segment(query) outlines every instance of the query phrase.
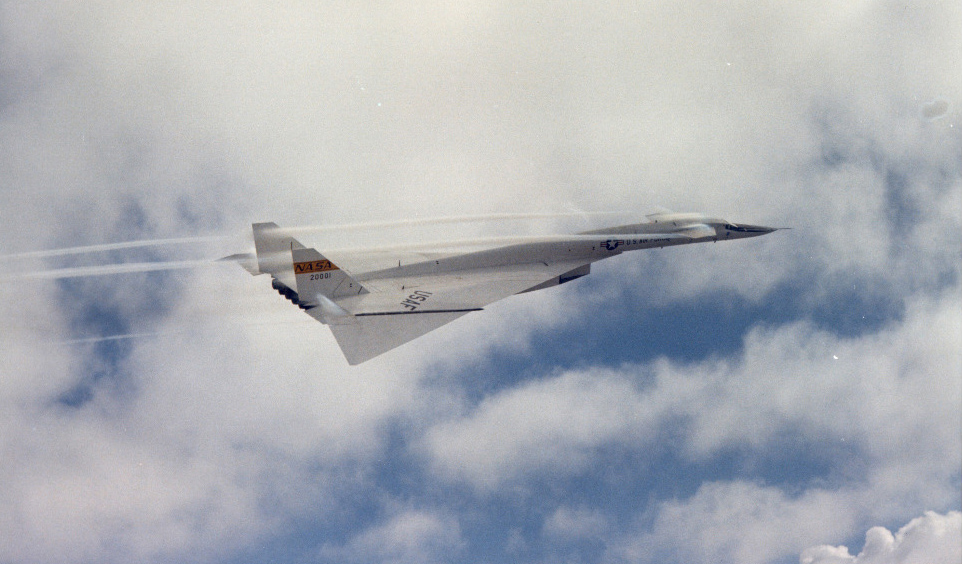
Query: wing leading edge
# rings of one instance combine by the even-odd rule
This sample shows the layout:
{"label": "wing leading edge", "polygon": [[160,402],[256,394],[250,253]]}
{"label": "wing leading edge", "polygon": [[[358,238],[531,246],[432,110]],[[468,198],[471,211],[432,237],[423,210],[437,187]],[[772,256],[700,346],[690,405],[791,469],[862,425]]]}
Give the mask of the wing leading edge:
{"label": "wing leading edge", "polygon": [[[539,263],[499,269],[486,268],[447,274],[397,278],[390,289],[373,289],[342,295],[331,300],[338,309],[350,317],[332,316],[323,304],[325,297],[316,295],[311,285],[301,285],[302,274],[298,274],[298,291],[308,303],[320,303],[319,307],[308,309],[307,314],[329,325],[349,364],[358,364],[393,349],[496,301],[539,286],[561,283],[587,273],[587,265],[582,262],[559,262],[549,265]],[[312,249],[294,250],[295,266],[299,256],[310,253]],[[564,276],[573,271],[579,272],[568,278]],[[361,281],[356,283],[358,288],[365,287]]]}
{"label": "wing leading edge", "polygon": [[375,292],[341,301],[342,306],[353,312],[353,323],[330,327],[349,362],[356,364],[377,356],[485,306],[515,294],[565,282],[588,273],[589,265],[584,262],[558,262],[548,265],[541,263],[515,266],[509,269],[480,269],[455,274],[405,279],[402,289]]}

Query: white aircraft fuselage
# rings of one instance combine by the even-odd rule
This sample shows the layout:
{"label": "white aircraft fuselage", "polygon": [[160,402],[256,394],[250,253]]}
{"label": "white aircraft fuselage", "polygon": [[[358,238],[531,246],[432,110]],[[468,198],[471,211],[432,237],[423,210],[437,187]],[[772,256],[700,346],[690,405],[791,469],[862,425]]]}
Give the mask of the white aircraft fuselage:
{"label": "white aircraft fuselage", "polygon": [[444,253],[443,258],[426,260],[391,268],[356,274],[358,281],[391,278],[402,276],[422,276],[440,273],[545,261],[588,259],[592,262],[630,251],[696,243],[741,239],[758,236],[773,232],[776,228],[740,224],[736,225],[723,220],[705,218],[697,223],[674,221],[631,224],[570,235],[535,237],[524,237],[525,241],[489,249],[452,256]]}
{"label": "white aircraft fuselage", "polygon": [[574,280],[590,273],[591,263],[628,251],[754,237],[774,232],[777,228],[738,224],[697,214],[666,214],[648,215],[649,221],[561,236],[519,237],[498,245],[470,252],[430,249],[411,254],[379,251],[379,267],[350,254],[327,258],[316,250],[305,247],[273,223],[253,224],[256,254],[227,257],[240,261],[252,274],[271,274],[273,288],[323,324],[329,325],[350,364],[361,363],[493,302],[515,294],[539,290]]}

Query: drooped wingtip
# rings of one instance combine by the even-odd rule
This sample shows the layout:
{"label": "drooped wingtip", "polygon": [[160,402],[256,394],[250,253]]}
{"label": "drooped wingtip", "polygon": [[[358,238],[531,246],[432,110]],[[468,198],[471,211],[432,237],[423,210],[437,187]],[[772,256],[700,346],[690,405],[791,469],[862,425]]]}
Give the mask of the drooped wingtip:
{"label": "drooped wingtip", "polygon": [[257,266],[256,256],[252,253],[238,253],[218,259],[216,262],[235,262],[241,266],[246,270],[253,275],[257,275],[261,273]]}

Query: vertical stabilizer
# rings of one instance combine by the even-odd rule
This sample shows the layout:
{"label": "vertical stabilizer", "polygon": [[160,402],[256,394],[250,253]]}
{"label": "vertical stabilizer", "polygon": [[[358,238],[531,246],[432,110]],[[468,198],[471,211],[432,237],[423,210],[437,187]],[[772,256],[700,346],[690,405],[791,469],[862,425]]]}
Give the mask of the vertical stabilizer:
{"label": "vertical stabilizer", "polygon": [[269,274],[276,280],[288,288],[294,289],[296,285],[291,258],[293,249],[301,249],[305,247],[280,228],[277,224],[271,222],[267,223],[256,223],[252,225],[253,234],[257,259],[257,267],[261,273]]}
{"label": "vertical stabilizer", "polygon": [[303,302],[312,304],[320,302],[318,296],[334,301],[368,292],[359,283],[316,250],[307,248],[296,248],[292,250],[293,270],[296,280],[295,287]]}

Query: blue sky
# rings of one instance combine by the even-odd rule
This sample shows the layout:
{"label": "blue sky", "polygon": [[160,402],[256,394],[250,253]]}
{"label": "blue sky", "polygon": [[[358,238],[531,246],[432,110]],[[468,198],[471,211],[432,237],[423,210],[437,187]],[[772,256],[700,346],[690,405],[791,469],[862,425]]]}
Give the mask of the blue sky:
{"label": "blue sky", "polygon": [[[0,562],[469,562],[882,564],[958,560],[962,536],[962,294],[962,125],[962,10],[953,2],[908,6],[884,1],[738,5],[601,2],[582,4],[481,2],[206,4],[0,1],[0,531]],[[482,214],[619,211],[640,216],[663,208],[701,212],[739,222],[793,228],[750,240],[630,253],[593,265],[591,275],[565,286],[507,299],[360,366],[348,367],[329,332],[235,265],[64,279],[43,278],[52,269],[107,264],[212,259],[250,249],[250,222],[324,226]],[[608,220],[585,217],[307,233],[301,240],[321,250],[395,242],[583,230]],[[13,254],[124,241],[189,237],[198,242],[30,259]]]}

